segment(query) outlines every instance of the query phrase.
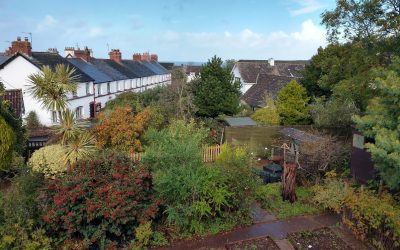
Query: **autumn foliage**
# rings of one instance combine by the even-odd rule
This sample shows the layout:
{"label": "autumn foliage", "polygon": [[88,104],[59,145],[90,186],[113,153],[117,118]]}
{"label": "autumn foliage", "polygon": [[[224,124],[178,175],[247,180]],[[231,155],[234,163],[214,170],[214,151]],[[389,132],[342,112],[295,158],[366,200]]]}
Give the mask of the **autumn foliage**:
{"label": "autumn foliage", "polygon": [[96,146],[99,148],[112,148],[132,153],[138,151],[142,151],[142,145],[140,140],[144,132],[151,122],[151,109],[147,108],[135,114],[130,107],[117,107],[108,113],[101,113],[99,116],[99,122],[95,128],[95,134],[97,139]]}

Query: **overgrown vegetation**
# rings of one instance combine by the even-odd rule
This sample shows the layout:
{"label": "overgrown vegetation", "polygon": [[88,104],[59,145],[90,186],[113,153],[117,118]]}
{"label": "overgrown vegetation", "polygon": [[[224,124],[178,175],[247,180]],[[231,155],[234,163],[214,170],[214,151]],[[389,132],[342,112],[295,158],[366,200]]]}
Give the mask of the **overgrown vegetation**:
{"label": "overgrown vegetation", "polygon": [[284,219],[295,216],[310,214],[314,214],[322,212],[322,209],[317,206],[312,202],[313,192],[311,188],[307,187],[297,187],[296,189],[297,201],[293,203],[286,201],[282,201],[282,190],[281,183],[272,183],[274,184],[261,185],[255,190],[256,198],[261,204],[264,208],[276,215],[276,217],[280,219]]}
{"label": "overgrown vegetation", "polygon": [[342,215],[343,223],[351,229],[356,236],[360,239],[369,241],[379,249],[394,249],[400,247],[400,207],[390,195],[386,193],[376,194],[367,189],[359,189],[352,187],[347,183],[342,180],[328,177],[322,185],[315,188],[316,192],[314,199],[319,205],[332,210]]}

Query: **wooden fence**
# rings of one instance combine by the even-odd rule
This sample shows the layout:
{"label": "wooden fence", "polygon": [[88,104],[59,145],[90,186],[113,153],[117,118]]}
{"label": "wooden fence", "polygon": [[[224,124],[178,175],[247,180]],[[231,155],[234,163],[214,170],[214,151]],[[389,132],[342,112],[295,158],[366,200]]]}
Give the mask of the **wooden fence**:
{"label": "wooden fence", "polygon": [[206,163],[210,162],[214,162],[217,158],[221,152],[221,146],[219,145],[213,145],[211,146],[204,146],[203,149],[203,161]]}
{"label": "wooden fence", "polygon": [[[203,161],[207,163],[210,162],[214,162],[217,158],[221,152],[221,146],[219,145],[212,145],[210,146],[204,146],[203,149]],[[143,152],[136,152],[130,155],[130,156],[134,161],[139,162],[142,160]]]}

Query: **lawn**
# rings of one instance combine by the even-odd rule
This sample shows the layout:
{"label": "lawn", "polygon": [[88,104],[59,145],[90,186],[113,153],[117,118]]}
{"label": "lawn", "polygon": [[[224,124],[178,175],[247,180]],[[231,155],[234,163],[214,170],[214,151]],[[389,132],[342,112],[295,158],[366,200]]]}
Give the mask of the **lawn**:
{"label": "lawn", "polygon": [[304,215],[313,214],[317,214],[323,211],[320,207],[316,206],[311,200],[313,195],[313,191],[309,188],[305,187],[297,187],[296,189],[297,201],[294,203],[287,202],[282,200],[281,191],[281,183],[272,183],[268,184],[259,186],[256,191],[256,198],[263,208],[267,210],[273,214],[279,219],[285,219],[290,217]]}

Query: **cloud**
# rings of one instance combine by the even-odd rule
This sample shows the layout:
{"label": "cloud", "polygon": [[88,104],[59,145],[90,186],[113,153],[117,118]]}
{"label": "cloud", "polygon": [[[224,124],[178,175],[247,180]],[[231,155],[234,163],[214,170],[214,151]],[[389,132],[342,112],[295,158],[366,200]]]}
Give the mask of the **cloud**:
{"label": "cloud", "polygon": [[317,0],[293,0],[299,7],[296,9],[292,9],[291,8],[290,13],[292,16],[296,16],[311,13],[316,11],[324,7],[324,5]]}
{"label": "cloud", "polygon": [[50,15],[46,15],[37,25],[35,30],[37,31],[35,32],[40,32],[47,31],[49,29],[53,28],[58,22],[55,18]]}
{"label": "cloud", "polygon": [[290,33],[282,31],[277,31],[269,33],[262,33],[256,32],[248,28],[235,33],[230,31],[218,32],[180,32],[168,31],[158,38],[158,43],[170,48],[174,47],[178,48],[188,46],[194,51],[202,51],[215,53],[223,57],[230,57],[234,56],[238,58],[252,56],[255,58],[267,58],[272,57],[284,59],[307,59],[317,52],[318,47],[326,45],[325,30],[320,26],[315,25],[312,20],[306,20],[301,25],[298,31]]}
{"label": "cloud", "polygon": [[107,36],[106,32],[103,27],[99,26],[93,26],[88,24],[84,22],[80,22],[80,25],[72,25],[65,28],[59,27],[62,32],[63,29],[62,36],[64,39],[69,38],[75,38],[79,37],[80,40],[102,38]]}

